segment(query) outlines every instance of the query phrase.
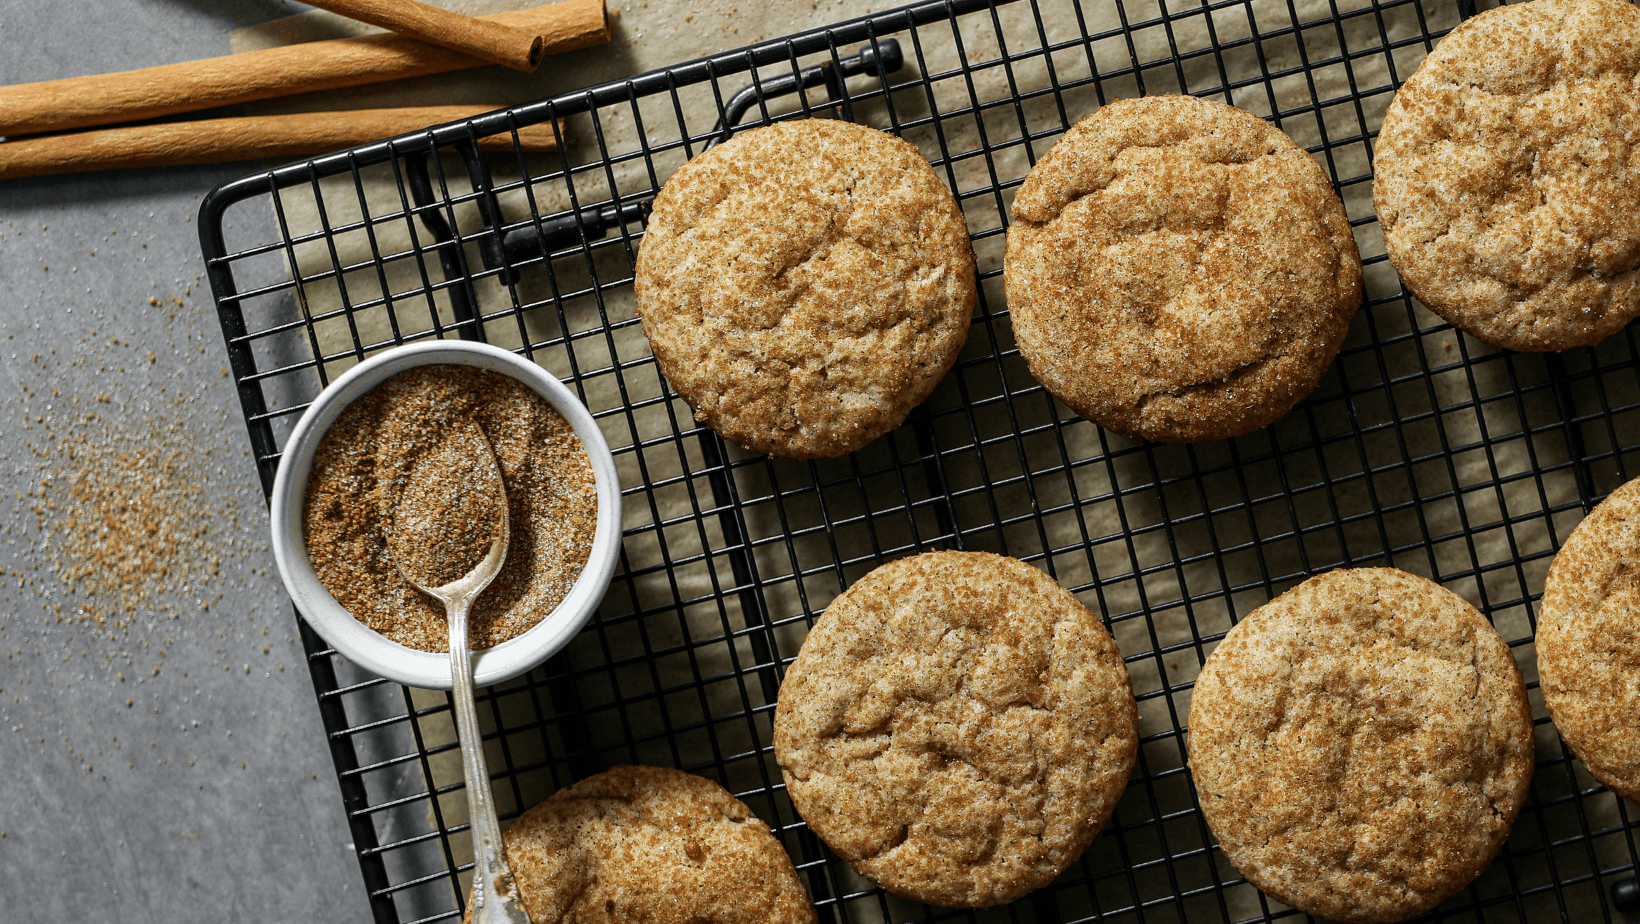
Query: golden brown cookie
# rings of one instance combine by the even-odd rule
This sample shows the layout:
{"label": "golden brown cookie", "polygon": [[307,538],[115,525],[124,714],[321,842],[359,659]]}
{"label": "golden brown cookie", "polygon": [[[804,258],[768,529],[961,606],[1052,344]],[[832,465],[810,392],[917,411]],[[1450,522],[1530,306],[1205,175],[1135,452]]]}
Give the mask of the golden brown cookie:
{"label": "golden brown cookie", "polygon": [[1248,113],[1214,102],[1178,95],[1113,101],[1078,123],[1031,170],[1014,201],[1007,239],[1006,290],[1017,342],[1035,377],[1076,413],[1118,433],[1166,442],[1194,442],[1230,438],[1276,421],[1312,391],[1340,348],[1361,297],[1361,263],[1342,205],[1316,161],[1276,127]]}
{"label": "golden brown cookie", "polygon": [[912,408],[927,398],[965,343],[975,299],[975,273],[966,224],[952,196],[913,145],[874,129],[837,120],[809,119],[754,129],[698,156],[677,171],[657,196],[637,263],[635,285],[640,317],[662,372],[703,423],[746,448],[799,459],[841,456],[898,427]]}
{"label": "golden brown cookie", "polygon": [[1396,921],[1430,908],[1466,885],[1485,868],[1505,840],[1530,784],[1533,767],[1532,720],[1523,682],[1509,648],[1489,623],[1463,599],[1427,580],[1392,568],[1335,570],[1308,580],[1260,608],[1234,627],[1208,659],[1194,689],[1189,718],[1189,765],[1204,815],[1229,861],[1260,890],[1308,913],[1351,922]]}
{"label": "golden brown cookie", "polygon": [[619,765],[558,792],[521,815],[503,835],[507,860],[532,924],[643,922],[654,924],[693,924],[700,921],[734,924],[813,924],[817,918],[787,854],[768,828],[748,808],[713,781],[670,768]]}
{"label": "golden brown cookie", "polygon": [[1560,350],[1599,342],[1640,313],[1640,9],[1623,0],[1536,0],[1490,9],[1461,24],[1439,43],[1397,93],[1385,116],[1376,149],[1374,200],[1389,257],[1409,291],[1453,325],[1491,344],[1522,351]]}
{"label": "golden brown cookie", "polygon": [[1539,674],[1545,702],[1562,737],[1598,780],[1623,797],[1640,803],[1640,479],[1621,486],[1575,528],[1552,562],[1541,606],[1536,639]]}
{"label": "golden brown cookie", "polygon": [[886,564],[861,578],[829,606],[810,632],[780,689],[773,743],[792,801],[811,829],[858,871],[896,895],[950,907],[986,907],[1017,898],[1049,882],[1081,854],[1110,816],[1128,780],[1136,752],[1136,709],[1128,674],[1110,633],[1076,598],[1042,572],[1014,559],[984,553],[932,552]]}

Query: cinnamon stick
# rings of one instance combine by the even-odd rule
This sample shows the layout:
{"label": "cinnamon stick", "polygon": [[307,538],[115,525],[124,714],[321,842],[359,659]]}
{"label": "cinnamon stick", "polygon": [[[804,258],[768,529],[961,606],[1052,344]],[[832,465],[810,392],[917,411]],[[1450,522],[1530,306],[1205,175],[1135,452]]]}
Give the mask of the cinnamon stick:
{"label": "cinnamon stick", "polygon": [[[0,88],[0,135],[6,137],[154,118],[165,115],[315,91],[340,88],[482,66],[485,61],[451,50],[391,34],[312,42],[230,56],[129,71]],[[611,34],[603,0],[566,0],[552,5],[481,17],[540,35],[547,55],[608,42]]]}
{"label": "cinnamon stick", "polygon": [[[323,112],[204,120],[96,130],[70,134],[40,136],[0,143],[0,179],[122,168],[309,156],[341,149],[492,111],[496,106],[441,106]],[[556,135],[550,122],[518,129],[518,140],[524,151],[550,151],[556,149]],[[480,149],[512,151],[513,135],[509,133],[479,138]]]}
{"label": "cinnamon stick", "polygon": [[543,47],[541,36],[503,23],[471,17],[412,0],[308,0],[310,5],[435,45],[455,50],[486,61],[526,72],[534,71],[542,59]]}

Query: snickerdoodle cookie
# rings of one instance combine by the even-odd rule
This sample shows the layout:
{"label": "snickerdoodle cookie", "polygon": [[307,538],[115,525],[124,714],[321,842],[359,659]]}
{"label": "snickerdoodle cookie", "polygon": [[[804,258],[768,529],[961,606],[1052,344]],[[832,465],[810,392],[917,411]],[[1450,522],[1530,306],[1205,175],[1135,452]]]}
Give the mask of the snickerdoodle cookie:
{"label": "snickerdoodle cookie", "polygon": [[533,923],[646,921],[655,924],[689,924],[699,921],[745,924],[813,924],[817,918],[787,854],[762,821],[714,781],[670,768],[619,765],[558,792],[521,815],[502,836],[522,904]]}
{"label": "snickerdoodle cookie", "polygon": [[686,163],[658,194],[637,262],[635,285],[639,315],[662,372],[703,423],[746,448],[791,458],[835,457],[854,451],[894,428],[933,391],[964,345],[975,300],[975,272],[966,223],[953,197],[913,145],[874,129],[837,120],[809,119],[750,130]]}
{"label": "snickerdoodle cookie", "polygon": [[1312,391],[1337,353],[1361,297],[1361,263],[1343,207],[1317,162],[1280,130],[1249,113],[1215,102],[1177,95],[1113,101],[1073,126],[1029,173],[1014,202],[1007,240],[1006,291],[1018,344],[1034,375],[1072,410],[1108,429],[1161,442],[1195,442],[1233,437],[1272,423]]}
{"label": "snickerdoodle cookie", "polygon": [[1136,708],[1128,674],[1110,633],[1075,597],[1042,572],[1012,558],[983,553],[932,552],[886,564],[860,579],[830,605],[808,635],[780,690],[773,744],[792,800],[809,827],[854,868],[896,895],[950,907],[985,907],[1012,900],[1051,881],[1082,853],[1110,816],[1128,780],[1136,752]]}
{"label": "snickerdoodle cookie", "polygon": [[1232,630],[1208,659],[1194,689],[1189,718],[1189,764],[1204,814],[1227,858],[1259,889],[1305,912],[1352,922],[1396,921],[1432,907],[1478,876],[1502,845],[1527,792],[1533,769],[1532,719],[1520,673],[1509,648],[1489,623],[1463,599],[1427,580],[1392,568],[1337,570],[1308,580],[1255,611]]}
{"label": "snickerdoodle cookie", "polygon": [[1388,254],[1407,289],[1450,323],[1488,343],[1521,351],[1559,350],[1597,343],[1640,314],[1640,11],[1624,0],[1537,0],[1490,9],[1461,24],[1438,44],[1393,98],[1377,141],[1374,199]]}
{"label": "snickerdoodle cookie", "polygon": [[1536,644],[1540,678],[1545,701],[1561,735],[1598,780],[1623,797],[1640,803],[1640,479],[1619,487],[1573,531],[1551,564],[1538,622]]}

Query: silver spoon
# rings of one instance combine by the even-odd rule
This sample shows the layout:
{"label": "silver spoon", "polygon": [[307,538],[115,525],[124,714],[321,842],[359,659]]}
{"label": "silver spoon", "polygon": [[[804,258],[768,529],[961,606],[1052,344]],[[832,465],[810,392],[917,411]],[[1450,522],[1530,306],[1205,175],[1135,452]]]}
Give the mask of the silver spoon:
{"label": "silver spoon", "polygon": [[[410,472],[410,484],[447,478],[444,487],[477,485],[480,492],[493,488],[498,498],[498,514],[488,554],[466,575],[438,586],[429,586],[430,577],[416,574],[414,563],[424,560],[425,550],[404,545],[437,538],[440,524],[423,517],[417,525],[431,534],[419,535],[416,529],[388,529],[387,545],[401,574],[414,586],[440,601],[446,610],[456,722],[464,771],[475,860],[472,924],[530,924],[529,916],[518,899],[516,887],[504,853],[475,708],[467,619],[472,603],[500,571],[507,554],[510,530],[507,500],[499,466],[487,437],[475,423],[448,435],[446,449],[466,439],[472,451],[464,455],[435,452]],[[450,462],[466,463],[459,471],[451,471]],[[395,527],[404,519],[402,501]],[[476,437],[482,448],[471,445]]]}

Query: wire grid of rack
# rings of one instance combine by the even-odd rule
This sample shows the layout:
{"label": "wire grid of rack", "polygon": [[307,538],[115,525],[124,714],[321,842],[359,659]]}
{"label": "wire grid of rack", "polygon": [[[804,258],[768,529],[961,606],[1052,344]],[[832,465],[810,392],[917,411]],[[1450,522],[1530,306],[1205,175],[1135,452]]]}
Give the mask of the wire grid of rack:
{"label": "wire grid of rack", "polygon": [[[1370,203],[1372,137],[1394,90],[1439,37],[1475,10],[1466,0],[1022,0],[997,4],[952,0],[919,4],[262,174],[217,189],[202,208],[201,240],[264,488],[294,420],[329,378],[373,351],[424,337],[474,337],[518,349],[563,377],[592,408],[620,462],[626,511],[623,560],[598,616],[568,649],[522,679],[480,692],[487,752],[504,821],[561,787],[618,762],[669,764],[719,780],[775,828],[826,921],[1272,920],[1298,914],[1260,896],[1215,850],[1184,769],[1189,688],[1207,653],[1236,619],[1307,576],[1341,565],[1391,564],[1431,577],[1476,603],[1515,649],[1532,688],[1539,758],[1532,792],[1498,861],[1431,916],[1443,920],[1612,919],[1623,914],[1607,893],[1640,865],[1636,814],[1574,764],[1550,725],[1534,680],[1532,609],[1553,551],[1595,502],[1640,469],[1640,349],[1633,326],[1597,347],[1547,355],[1510,354],[1462,336],[1406,296],[1384,258]],[[940,547],[1011,553],[1050,572],[1105,618],[1127,659],[1141,710],[1141,751],[1133,779],[1105,833],[1057,882],[1010,906],[977,913],[925,907],[886,895],[826,850],[792,810],[770,750],[770,721],[781,677],[813,619],[842,588],[882,561]],[[1012,193],[1034,160],[1075,121],[1111,97],[1179,91],[1229,101],[1273,120],[1320,158],[1346,204],[1366,261],[1367,296],[1340,357],[1314,394],[1279,424],[1229,442],[1174,447],[1119,438],[1075,417],[1033,381],[1013,345],[1001,288],[1001,250]],[[678,165],[737,128],[800,116],[850,117],[916,143],[957,194],[970,223],[982,284],[970,343],[935,395],[895,432],[847,458],[800,464],[743,452],[701,427],[658,375],[632,308],[631,275],[647,201]],[[302,625],[302,636],[376,920],[456,920],[465,904],[470,854],[448,697],[369,678]],[[559,127],[558,153],[478,155],[473,139],[547,121]]]}

